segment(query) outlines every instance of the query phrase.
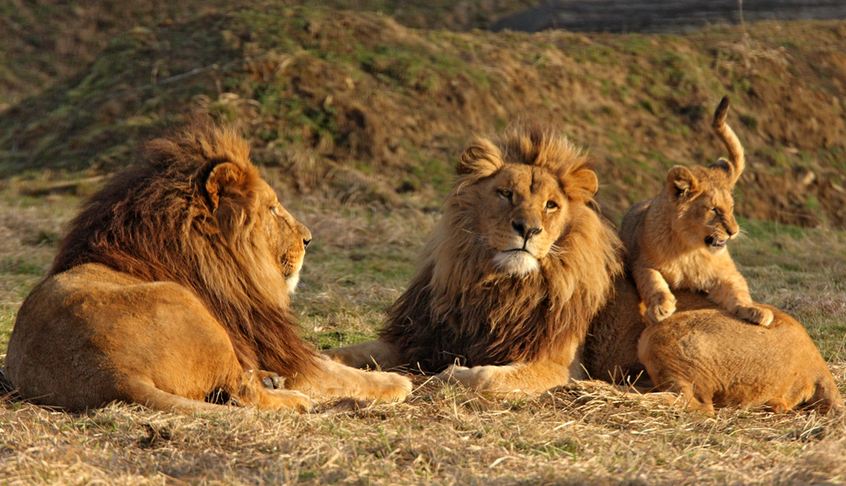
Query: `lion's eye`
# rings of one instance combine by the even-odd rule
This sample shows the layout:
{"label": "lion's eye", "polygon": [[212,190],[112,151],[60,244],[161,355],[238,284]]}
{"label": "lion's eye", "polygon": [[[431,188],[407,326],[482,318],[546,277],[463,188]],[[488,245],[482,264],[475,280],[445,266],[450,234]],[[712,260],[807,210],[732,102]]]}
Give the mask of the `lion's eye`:
{"label": "lion's eye", "polygon": [[555,202],[551,200],[548,200],[545,206],[547,211],[551,212],[557,210],[560,206]]}
{"label": "lion's eye", "polygon": [[711,210],[714,214],[718,214],[719,213],[719,209],[715,207],[712,207]]}
{"label": "lion's eye", "polygon": [[513,195],[512,191],[511,191],[507,189],[498,189],[497,191],[498,195],[504,199],[511,201]]}

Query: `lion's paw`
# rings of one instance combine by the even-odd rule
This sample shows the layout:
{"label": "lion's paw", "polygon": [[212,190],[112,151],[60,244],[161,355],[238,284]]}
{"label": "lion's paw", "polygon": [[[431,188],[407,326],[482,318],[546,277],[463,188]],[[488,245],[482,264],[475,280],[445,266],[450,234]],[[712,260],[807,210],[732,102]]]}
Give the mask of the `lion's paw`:
{"label": "lion's paw", "polygon": [[300,392],[292,390],[266,390],[272,400],[268,408],[281,410],[286,409],[295,410],[301,412],[309,412],[314,407],[314,403],[310,397]]}
{"label": "lion's paw", "polygon": [[371,388],[371,394],[373,398],[380,401],[395,402],[403,401],[412,391],[412,383],[408,378],[396,373],[371,371],[366,373],[373,376],[373,382]]}
{"label": "lion's paw", "polygon": [[284,389],[285,380],[286,379],[273,372],[261,370],[257,370],[253,372],[265,388],[272,390]]}
{"label": "lion's paw", "polygon": [[474,389],[481,391],[487,390],[494,381],[495,367],[489,366],[479,366],[470,368],[456,365],[452,365],[437,375],[437,379],[447,382],[457,382]]}
{"label": "lion's paw", "polygon": [[740,318],[749,322],[765,327],[769,327],[773,320],[773,314],[771,310],[766,308],[754,305],[748,306],[739,306],[735,311],[735,315]]}
{"label": "lion's paw", "polygon": [[653,323],[661,322],[671,316],[676,310],[676,298],[671,294],[657,294],[651,298],[647,312],[648,319]]}

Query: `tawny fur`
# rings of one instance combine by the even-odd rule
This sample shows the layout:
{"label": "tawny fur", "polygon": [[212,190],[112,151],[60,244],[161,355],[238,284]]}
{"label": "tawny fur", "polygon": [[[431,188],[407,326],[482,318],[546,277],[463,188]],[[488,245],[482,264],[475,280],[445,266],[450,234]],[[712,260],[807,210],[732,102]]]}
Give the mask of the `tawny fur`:
{"label": "tawny fur", "polygon": [[767,327],[773,319],[772,311],[753,302],[746,281],[737,269],[726,247],[727,242],[739,235],[739,227],[733,214],[734,206],[732,191],[745,165],[743,149],[735,134],[725,122],[729,102],[725,97],[715,112],[713,127],[730,152],[729,160],[721,159],[710,166],[674,167],[668,172],[666,182],[660,193],[653,199],[636,204],[624,217],[620,232],[627,251],[627,266],[635,281],[641,297],[648,307],[647,316],[651,322],[659,322],[671,316],[676,310],[676,300],[672,291],[683,289],[707,292],[712,301],[740,318]]}
{"label": "tawny fur", "polygon": [[641,303],[633,281],[628,277],[619,277],[615,284],[615,297],[592,321],[583,356],[584,364],[591,377],[617,382],[630,382],[637,386],[681,393],[679,404],[711,414],[716,407],[768,407],[775,411],[785,411],[800,407],[808,407],[824,412],[843,410],[843,401],[831,373],[815,345],[801,324],[785,313],[770,307],[775,319],[768,329],[749,325],[723,310],[718,309],[703,294],[686,291],[676,292],[678,311],[663,322],[646,326],[646,307]]}
{"label": "tawny fur", "polygon": [[[8,376],[23,397],[43,404],[78,410],[100,406],[114,400],[137,402],[155,408],[188,411],[214,409],[202,400],[212,392],[223,392],[238,403],[265,408],[309,408],[310,400],[301,390],[317,396],[353,396],[358,398],[401,399],[410,391],[410,381],[397,375],[382,373],[371,374],[338,365],[322,357],[299,338],[288,295],[297,279],[311,233],[286,211],[250,161],[247,143],[231,130],[219,129],[207,122],[200,122],[170,138],[154,140],[148,145],[145,162],[117,176],[88,202],[71,226],[47,278],[34,289],[19,311],[10,341],[6,363]],[[289,390],[265,390],[262,379],[277,374],[282,375]]]}
{"label": "tawny fur", "polygon": [[460,158],[456,185],[446,201],[442,217],[428,243],[422,263],[405,293],[391,306],[380,340],[329,352],[336,359],[359,367],[375,363],[385,367],[402,366],[436,372],[456,364],[442,374],[489,393],[538,392],[567,382],[591,318],[610,296],[612,277],[621,271],[618,238],[591,206],[598,184],[595,173],[588,168],[585,156],[568,141],[543,130],[517,128],[496,143],[482,137],[471,144]]}

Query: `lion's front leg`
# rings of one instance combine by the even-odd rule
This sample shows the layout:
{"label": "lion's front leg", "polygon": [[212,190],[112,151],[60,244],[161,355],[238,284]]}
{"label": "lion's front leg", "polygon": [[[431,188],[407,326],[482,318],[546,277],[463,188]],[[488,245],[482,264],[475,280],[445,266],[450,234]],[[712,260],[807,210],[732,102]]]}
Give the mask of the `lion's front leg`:
{"label": "lion's front leg", "polygon": [[710,289],[708,294],[710,299],[739,318],[758,325],[767,327],[773,322],[773,314],[771,310],[753,302],[746,281],[740,273],[735,270],[725,275]]}
{"label": "lion's front leg", "polygon": [[640,296],[647,306],[646,316],[652,323],[656,323],[668,318],[676,311],[676,300],[667,283],[661,273],[654,269],[646,267],[636,266],[633,270],[632,274]]}
{"label": "lion's front leg", "polygon": [[384,340],[380,339],[323,351],[324,354],[333,360],[340,363],[357,368],[372,368],[377,367],[383,369],[389,369],[401,366],[407,364],[403,359],[401,351],[394,344]]}
{"label": "lion's front leg", "polygon": [[569,367],[544,360],[530,363],[515,363],[501,366],[493,365],[476,366],[470,368],[453,365],[436,376],[443,381],[456,381],[481,393],[500,395],[532,395],[540,393],[556,386],[566,384],[570,378]]}
{"label": "lion's front leg", "polygon": [[344,397],[363,399],[372,399],[382,401],[402,401],[410,394],[412,386],[411,381],[405,377],[395,373],[359,370],[334,361],[324,356],[317,356],[314,371],[308,374],[287,378],[285,385],[287,388],[300,391],[309,395],[327,398]]}
{"label": "lion's front leg", "polygon": [[482,393],[487,393],[497,395],[533,395],[567,383],[578,375],[579,363],[577,356],[577,345],[569,345],[565,351],[557,354],[554,358],[546,358],[530,362],[515,363],[500,366],[492,365],[477,366],[469,368],[455,365],[451,366],[439,374],[438,378],[445,381],[455,380]]}

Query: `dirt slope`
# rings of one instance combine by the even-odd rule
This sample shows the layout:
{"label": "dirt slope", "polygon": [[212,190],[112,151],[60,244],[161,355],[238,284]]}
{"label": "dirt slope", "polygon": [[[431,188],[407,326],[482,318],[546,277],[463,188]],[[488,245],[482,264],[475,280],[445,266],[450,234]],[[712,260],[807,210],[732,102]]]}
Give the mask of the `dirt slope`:
{"label": "dirt slope", "polygon": [[748,148],[750,164],[740,188],[739,213],[749,216],[805,225],[846,226],[846,121],[844,94],[846,79],[846,23],[836,21],[754,25],[747,40],[735,28],[716,28],[683,36],[546,33],[533,34],[431,31],[408,28],[383,15],[275,5],[259,6],[205,15],[155,28],[137,28],[113,38],[103,53],[80,74],[19,103],[0,114],[0,171],[8,175],[32,169],[109,171],[130,161],[138,142],[200,107],[241,123],[254,144],[256,159],[282,171],[293,187],[304,192],[322,190],[345,202],[436,207],[451,177],[453,161],[471,133],[496,131],[518,117],[555,123],[592,152],[603,183],[600,201],[613,218],[632,202],[656,191],[665,170],[675,163],[713,160],[722,150],[707,129],[710,110],[723,93],[731,94],[735,108],[730,119]]}

